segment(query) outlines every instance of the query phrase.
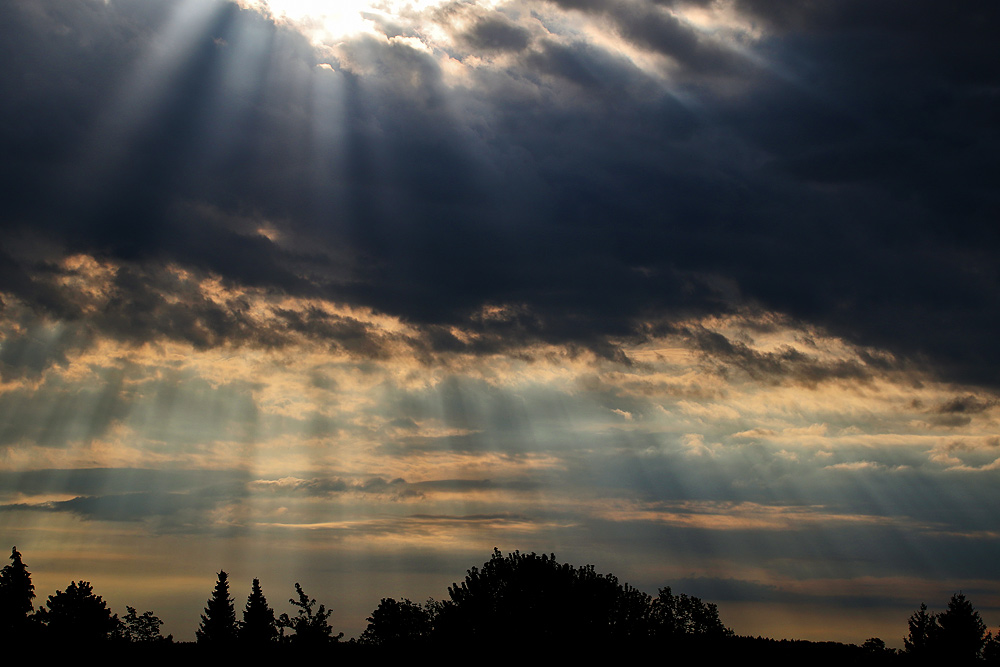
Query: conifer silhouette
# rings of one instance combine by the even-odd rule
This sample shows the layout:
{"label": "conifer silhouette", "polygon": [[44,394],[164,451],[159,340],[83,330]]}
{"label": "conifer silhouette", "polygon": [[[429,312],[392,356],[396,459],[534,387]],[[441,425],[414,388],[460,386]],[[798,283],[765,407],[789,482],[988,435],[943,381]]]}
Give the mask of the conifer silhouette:
{"label": "conifer silhouette", "polygon": [[986,627],[980,615],[963,593],[959,592],[951,597],[946,610],[936,618],[940,627],[939,636],[943,651],[952,659],[962,662],[970,662],[979,658],[986,642]]}
{"label": "conifer silhouette", "polygon": [[919,610],[908,618],[909,635],[904,639],[905,652],[911,656],[923,658],[929,657],[937,643],[937,636],[940,631],[935,614],[928,612],[927,604],[921,603]]}
{"label": "conifer silhouette", "polygon": [[209,599],[196,634],[198,643],[221,644],[231,643],[237,639],[237,624],[234,606],[234,601],[229,595],[228,574],[222,570],[218,574],[218,580],[211,598]]}
{"label": "conifer silhouette", "polygon": [[252,589],[243,612],[243,621],[240,628],[240,637],[243,642],[253,644],[265,644],[275,641],[277,637],[277,631],[276,622],[273,610],[269,607],[260,585],[259,579],[253,578]]}
{"label": "conifer silhouette", "polygon": [[4,566],[0,572],[0,636],[7,635],[11,636],[24,628],[33,609],[34,587],[31,581],[31,575],[15,545],[12,549],[10,559],[12,564]]}

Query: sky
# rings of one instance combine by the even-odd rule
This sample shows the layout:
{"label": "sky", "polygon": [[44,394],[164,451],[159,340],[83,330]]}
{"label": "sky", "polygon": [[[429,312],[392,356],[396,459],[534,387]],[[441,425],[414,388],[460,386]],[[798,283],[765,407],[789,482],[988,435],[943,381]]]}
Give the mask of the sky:
{"label": "sky", "polygon": [[901,647],[908,616],[923,602],[936,611],[962,590],[995,632],[1000,622],[1000,345],[1000,187],[1000,60],[996,56],[997,3],[908,0],[478,0],[438,1],[8,0],[0,12],[0,536],[24,555],[41,602],[73,580],[88,580],[115,611],[153,609],[177,640],[190,640],[221,568],[241,608],[256,576],[276,612],[289,611],[295,583],[334,611],[334,629],[356,637],[380,598],[439,599],[494,550],[554,553],[561,562],[592,565],[652,594],[664,585],[718,604],[721,620],[740,634],[859,643],[874,635]]}

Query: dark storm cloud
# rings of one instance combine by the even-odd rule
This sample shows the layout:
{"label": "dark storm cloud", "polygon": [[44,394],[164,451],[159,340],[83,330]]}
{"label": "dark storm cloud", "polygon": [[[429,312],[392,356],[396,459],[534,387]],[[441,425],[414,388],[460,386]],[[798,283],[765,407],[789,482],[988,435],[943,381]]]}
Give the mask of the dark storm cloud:
{"label": "dark storm cloud", "polygon": [[18,472],[0,471],[0,493],[19,493],[29,495],[52,493],[63,493],[87,496],[106,494],[128,494],[157,489],[163,492],[182,492],[190,489],[223,486],[246,480],[246,473],[242,471],[173,470],[87,468],[89,469],[52,469],[30,470]]}
{"label": "dark storm cloud", "polygon": [[521,51],[528,46],[530,39],[530,32],[524,28],[500,17],[489,17],[478,21],[462,35],[463,40],[472,48],[479,51]]}
{"label": "dark storm cloud", "polygon": [[134,493],[131,494],[94,497],[79,497],[64,501],[55,501],[36,504],[13,504],[0,506],[0,512],[19,511],[64,512],[72,513],[91,520],[106,521],[139,521],[153,517],[173,515],[186,510],[207,510],[224,501],[229,502],[228,498],[206,498],[187,494],[155,493]]}
{"label": "dark storm cloud", "polygon": [[[551,37],[533,42],[514,16],[484,15],[465,29],[466,46],[508,53],[507,69],[472,71],[470,86],[450,89],[436,57],[396,41],[346,40],[333,71],[322,69],[304,38],[234,5],[206,3],[181,36],[168,31],[175,2],[42,1],[5,3],[0,18],[0,168],[6,203],[0,223],[4,232],[41,235],[55,248],[44,263],[0,257],[0,289],[51,317],[83,317],[45,275],[60,253],[83,252],[133,266],[119,277],[121,319],[105,313],[105,330],[128,340],[147,340],[159,330],[203,348],[232,340],[259,345],[275,344],[249,328],[234,305],[225,312],[196,300],[190,313],[172,312],[146,267],[174,264],[221,276],[229,284],[344,302],[387,312],[425,329],[430,350],[461,349],[452,325],[483,334],[479,351],[540,341],[584,346],[621,361],[616,342],[640,336],[642,322],[727,312],[745,300],[821,326],[856,343],[882,348],[952,379],[997,386],[1000,285],[996,270],[1000,197],[990,175],[998,171],[997,63],[989,27],[998,23],[996,4],[826,2],[736,5],[763,33],[741,46],[752,58],[695,29],[661,3],[563,1],[545,5],[609,20],[622,40],[670,59],[666,83],[604,47]],[[364,354],[379,354],[354,324],[298,316],[285,325],[300,330],[331,327]],[[797,359],[742,360],[746,368],[803,367]],[[848,378],[865,370],[845,366],[802,373]],[[507,319],[482,318],[483,306],[511,306]],[[281,233],[273,239],[257,234],[251,220],[265,220]]]}
{"label": "dark storm cloud", "polygon": [[9,381],[20,378],[36,378],[47,368],[53,365],[65,366],[69,362],[68,354],[89,346],[93,337],[86,331],[71,327],[51,327],[36,317],[30,317],[20,322],[21,330],[6,336],[0,349],[0,378]]}
{"label": "dark storm cloud", "polygon": [[[987,397],[981,398],[970,394],[968,395],[954,398],[927,410],[928,414],[927,419],[928,423],[935,426],[952,427],[962,427],[971,423],[974,416],[987,412],[999,402],[995,399]],[[921,407],[917,405],[913,407]]]}
{"label": "dark storm cloud", "polygon": [[168,517],[187,512],[202,512],[246,495],[246,473],[239,471],[171,470],[121,469],[85,469],[69,470],[47,469],[18,472],[0,472],[0,494],[44,495],[49,494],[81,494],[64,501],[25,502],[0,505],[0,512],[25,511],[71,513],[88,519],[104,521],[139,521],[155,517]]}
{"label": "dark storm cloud", "polygon": [[431,480],[411,484],[416,489],[428,489],[434,491],[443,491],[462,492],[486,490],[498,490],[537,491],[545,487],[541,480],[521,479],[498,480],[488,479],[447,479],[445,480]]}
{"label": "dark storm cloud", "polygon": [[997,404],[997,400],[992,398],[982,398],[972,395],[966,395],[966,396],[954,398],[938,406],[935,411],[942,414],[960,414],[965,415],[974,414],[978,414],[986,411]]}
{"label": "dark storm cloud", "polygon": [[370,494],[400,498],[419,496],[419,492],[413,490],[403,478],[388,480],[378,477],[374,477],[364,480],[336,478],[311,478],[307,479],[291,478],[276,480],[255,480],[251,486],[256,490],[282,495],[296,495],[308,497],[326,498],[347,493]]}
{"label": "dark storm cloud", "polygon": [[731,340],[722,334],[702,329],[686,328],[683,333],[723,374],[732,368],[741,370],[754,380],[772,383],[796,383],[813,387],[820,383],[835,380],[866,381],[891,370],[903,370],[908,367],[893,358],[863,350],[858,359],[822,360],[817,357],[788,346],[775,351],[762,352],[741,341]]}
{"label": "dark storm cloud", "polygon": [[413,483],[401,478],[389,480],[377,476],[364,480],[335,478],[286,478],[278,480],[257,480],[252,483],[253,490],[281,495],[296,495],[323,498],[349,493],[385,496],[397,499],[423,497],[426,492],[435,492],[439,491],[461,493],[488,490],[538,490],[542,485],[540,481],[525,479],[453,479],[429,480]]}
{"label": "dark storm cloud", "polygon": [[684,3],[672,2],[667,3],[621,0],[551,0],[554,4],[567,9],[575,9],[607,17],[624,39],[638,46],[664,55],[675,61],[684,76],[694,75],[733,74],[747,67],[748,63],[737,56],[733,50],[720,45],[703,35],[693,26],[685,22],[675,14],[665,11],[657,5],[680,5]]}

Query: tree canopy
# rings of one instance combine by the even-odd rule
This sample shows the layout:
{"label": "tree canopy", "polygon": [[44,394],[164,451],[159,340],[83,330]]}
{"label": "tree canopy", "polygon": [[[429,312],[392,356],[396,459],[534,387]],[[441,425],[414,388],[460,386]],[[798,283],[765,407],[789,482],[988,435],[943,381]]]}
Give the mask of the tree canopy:
{"label": "tree canopy", "polygon": [[55,594],[48,597],[44,608],[39,609],[36,616],[40,623],[44,625],[51,636],[57,636],[68,642],[81,643],[91,643],[111,639],[118,629],[118,618],[114,617],[102,598],[94,593],[91,583],[84,581],[73,582],[63,591],[57,590]]}
{"label": "tree canopy", "polygon": [[465,581],[448,588],[450,600],[443,605],[437,624],[443,634],[459,639],[554,639],[589,642],[651,639],[655,637],[720,637],[731,633],[720,621],[715,606],[686,595],[674,596],[668,588],[662,589],[657,599],[618,580],[614,575],[597,573],[592,565],[577,567],[559,563],[553,555],[522,554],[516,551],[505,556],[495,548],[492,558],[480,569],[474,567],[468,571]]}
{"label": "tree canopy", "polygon": [[986,626],[979,614],[963,593],[959,592],[952,596],[945,611],[939,614],[929,613],[926,604],[921,604],[919,610],[912,615],[908,622],[909,634],[904,640],[905,653],[913,657],[938,659],[945,658],[962,663],[970,662],[982,657],[988,648],[992,650],[989,641],[993,638],[986,633]]}
{"label": "tree canopy", "polygon": [[938,616],[939,638],[943,650],[949,657],[958,661],[970,661],[980,657],[986,641],[986,627],[979,613],[960,591],[952,596],[945,611]]}
{"label": "tree canopy", "polygon": [[121,640],[126,642],[143,644],[166,640],[159,631],[164,622],[151,612],[147,611],[139,615],[134,607],[126,606],[127,611],[126,615],[121,621],[118,632]]}
{"label": "tree canopy", "polygon": [[277,624],[283,630],[288,627],[294,634],[288,639],[294,644],[313,647],[338,641],[343,637],[343,633],[334,636],[328,621],[333,611],[328,609],[322,604],[315,610],[316,599],[310,599],[304,592],[299,583],[294,584],[299,599],[289,599],[290,604],[298,608],[296,616],[290,618],[288,614],[281,614]]}
{"label": "tree canopy", "polygon": [[430,638],[437,609],[437,605],[431,601],[422,606],[407,599],[399,601],[392,598],[383,598],[377,607],[367,619],[368,626],[359,639],[359,643],[382,646],[399,646],[412,645],[426,640]]}
{"label": "tree canopy", "polygon": [[731,635],[732,631],[722,624],[715,604],[703,602],[700,598],[683,594],[673,595],[670,586],[659,590],[658,596],[652,602],[653,631],[656,636],[688,636],[706,638],[719,638]]}

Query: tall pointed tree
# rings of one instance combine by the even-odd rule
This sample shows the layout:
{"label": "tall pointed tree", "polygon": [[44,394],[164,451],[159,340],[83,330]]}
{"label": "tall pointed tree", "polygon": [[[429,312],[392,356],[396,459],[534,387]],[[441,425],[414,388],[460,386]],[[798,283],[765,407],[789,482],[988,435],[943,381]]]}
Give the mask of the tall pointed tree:
{"label": "tall pointed tree", "polygon": [[912,615],[908,621],[909,634],[904,640],[905,652],[911,656],[925,658],[931,655],[937,645],[937,636],[940,631],[936,615],[928,612],[926,603],[921,603],[919,610]]}
{"label": "tall pointed tree", "polygon": [[269,607],[260,585],[259,579],[254,578],[251,593],[248,598],[243,614],[243,620],[240,630],[240,637],[243,642],[251,644],[265,644],[275,641],[278,635],[275,616],[273,610]]}
{"label": "tall pointed tree", "polygon": [[209,599],[196,634],[198,643],[219,644],[226,644],[234,642],[238,636],[237,624],[233,599],[229,594],[228,574],[222,570],[218,574],[218,580],[211,598]]}
{"label": "tall pointed tree", "polygon": [[0,572],[0,635],[14,634],[22,630],[27,623],[29,615],[33,612],[34,587],[31,581],[31,575],[15,545],[10,556],[11,564],[4,566]]}

